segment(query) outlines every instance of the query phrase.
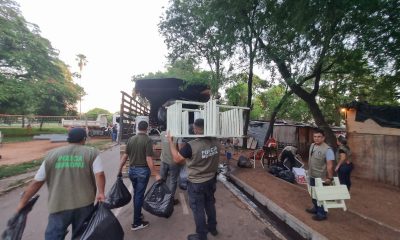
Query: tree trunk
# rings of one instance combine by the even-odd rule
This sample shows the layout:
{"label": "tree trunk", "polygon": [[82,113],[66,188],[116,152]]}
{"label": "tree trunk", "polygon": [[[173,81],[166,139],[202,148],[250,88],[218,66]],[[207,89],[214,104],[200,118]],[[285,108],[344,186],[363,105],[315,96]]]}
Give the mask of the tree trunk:
{"label": "tree trunk", "polygon": [[42,127],[44,122],[44,118],[42,116],[40,123],[40,130],[42,130]]}
{"label": "tree trunk", "polygon": [[269,138],[273,136],[273,132],[274,124],[276,119],[276,115],[277,115],[281,108],[288,98],[292,95],[293,91],[289,91],[285,93],[285,94],[282,98],[278,104],[274,109],[271,115],[270,120],[269,126],[266,134],[264,140],[264,146],[265,144]]}
{"label": "tree trunk", "polygon": [[326,137],[326,141],[329,145],[335,149],[336,149],[337,145],[336,141],[336,137],[332,130],[325,120],[325,119],[314,97],[309,97],[307,98],[302,98],[307,104],[312,114],[315,121],[316,125],[324,131]]}
{"label": "tree trunk", "polygon": [[[252,47],[250,45],[250,55],[249,53],[250,59],[249,67],[248,84],[248,90],[247,107],[250,108],[249,110],[245,112],[244,132],[244,135],[247,136],[248,129],[250,118],[250,114],[252,102],[252,94],[253,74],[254,59]],[[247,144],[247,139],[245,138],[243,142],[244,146],[248,145]]]}

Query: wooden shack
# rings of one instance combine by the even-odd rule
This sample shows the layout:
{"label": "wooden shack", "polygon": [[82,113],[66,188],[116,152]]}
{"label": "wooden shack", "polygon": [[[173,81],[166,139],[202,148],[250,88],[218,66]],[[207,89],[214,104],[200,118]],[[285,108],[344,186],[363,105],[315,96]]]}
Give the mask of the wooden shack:
{"label": "wooden shack", "polygon": [[345,106],[345,114],[348,142],[352,152],[352,157],[355,167],[352,175],[389,184],[400,187],[400,107],[377,106],[373,106],[363,103],[354,102]]}
{"label": "wooden shack", "polygon": [[[312,126],[301,124],[288,124],[279,122],[274,124],[274,131],[273,136],[278,142],[278,148],[281,149],[289,145],[298,147],[298,153],[304,158],[308,158],[308,149],[311,143],[312,139]],[[269,125],[269,121],[250,121],[248,131],[248,136],[254,138],[257,142],[257,148],[261,148],[264,143],[264,139],[268,129]]]}

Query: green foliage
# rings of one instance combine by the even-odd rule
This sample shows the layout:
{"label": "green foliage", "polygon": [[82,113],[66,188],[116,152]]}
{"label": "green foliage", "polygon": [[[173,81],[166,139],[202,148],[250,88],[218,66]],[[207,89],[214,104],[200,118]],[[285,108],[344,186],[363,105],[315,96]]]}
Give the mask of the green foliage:
{"label": "green foliage", "polygon": [[208,71],[204,71],[199,69],[195,64],[194,60],[186,60],[183,59],[175,61],[167,66],[167,70],[164,72],[158,71],[160,72],[135,75],[132,78],[133,81],[141,79],[164,78],[176,78],[181,79],[185,81],[185,87],[191,85],[195,85],[199,84],[208,85],[212,78],[212,73]]}
{"label": "green foliage", "polygon": [[72,76],[67,66],[58,59],[58,53],[51,45],[49,41],[41,36],[39,27],[26,21],[20,12],[18,4],[11,0],[4,0],[0,2],[0,108],[2,113],[19,114],[27,114],[32,113],[46,115],[62,115],[67,113],[73,111],[73,105],[77,101],[79,94],[84,91],[78,86],[72,82]]}
{"label": "green foliage", "polygon": [[4,136],[3,140],[4,142],[11,141],[13,141],[10,139],[17,137],[30,137],[32,141],[32,136],[42,134],[49,134],[53,133],[55,134],[60,133],[58,134],[63,134],[67,133],[67,129],[66,129],[62,127],[55,127],[53,128],[41,128],[43,129],[37,128],[33,128],[29,130],[26,128],[0,128],[0,130]]}
{"label": "green foliage", "polygon": [[108,122],[111,122],[112,120],[112,113],[111,113],[107,110],[99,108],[95,108],[90,110],[85,114],[87,118],[92,119],[96,119],[99,114],[105,114],[109,115],[107,117]]}
{"label": "green foliage", "polygon": [[4,165],[0,166],[0,179],[7,177],[8,177],[21,174],[32,171],[38,169],[42,162],[42,160],[33,160],[35,161],[25,162],[20,164],[10,165]]}
{"label": "green foliage", "polygon": [[230,41],[221,34],[222,30],[212,11],[212,2],[206,1],[202,2],[193,0],[184,1],[176,0],[172,0],[169,7],[166,11],[159,24],[160,33],[164,36],[169,52],[168,57],[172,63],[180,59],[193,59],[199,62],[206,62],[212,74],[207,85],[209,85],[213,94],[216,94],[224,79],[224,72],[228,71],[223,63],[233,52],[232,46],[233,42]]}

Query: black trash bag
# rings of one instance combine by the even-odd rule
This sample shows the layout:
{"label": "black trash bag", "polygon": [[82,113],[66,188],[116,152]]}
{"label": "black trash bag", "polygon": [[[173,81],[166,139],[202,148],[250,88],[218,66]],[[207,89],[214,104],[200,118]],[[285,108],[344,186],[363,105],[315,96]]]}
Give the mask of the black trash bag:
{"label": "black trash bag", "polygon": [[188,173],[187,166],[185,165],[181,168],[178,181],[179,184],[179,188],[183,190],[187,190],[187,185]]}
{"label": "black trash bag", "polygon": [[107,194],[105,202],[105,206],[110,209],[118,208],[123,206],[127,204],[131,201],[132,197],[129,191],[123,182],[122,177],[117,177],[116,181]]}
{"label": "black trash bag", "polygon": [[164,181],[156,181],[147,192],[144,200],[143,209],[154,215],[161,217],[169,218],[172,214],[174,209],[174,205],[172,193]]}
{"label": "black trash bag", "polygon": [[295,177],[293,173],[289,170],[284,170],[280,172],[279,171],[278,177],[282,179],[291,183],[294,183],[295,181]]}
{"label": "black trash bag", "polygon": [[270,166],[268,170],[269,172],[270,173],[275,176],[278,176],[280,172],[284,170],[283,167],[277,165],[273,165],[271,166]]}
{"label": "black trash bag", "polygon": [[[91,219],[96,211],[97,211],[99,204],[96,204],[89,215],[87,216],[82,224],[79,229],[74,232],[76,233],[72,235],[72,239],[75,240],[79,240],[87,228],[89,224]],[[68,229],[67,232],[64,237],[64,239],[67,234],[68,232]]]}
{"label": "black trash bag", "polygon": [[252,164],[249,159],[243,156],[240,156],[237,163],[237,166],[243,168],[252,168]]}
{"label": "black trash bag", "polygon": [[97,210],[94,212],[92,217],[85,231],[80,239],[83,240],[95,240],[99,239],[106,240],[124,240],[124,232],[118,220],[112,212],[103,203],[99,203]]}
{"label": "black trash bag", "polygon": [[7,227],[2,234],[2,240],[18,240],[22,239],[23,232],[25,228],[28,214],[32,209],[34,205],[39,197],[39,195],[36,195],[30,199],[27,203],[21,210],[8,220],[7,225]]}

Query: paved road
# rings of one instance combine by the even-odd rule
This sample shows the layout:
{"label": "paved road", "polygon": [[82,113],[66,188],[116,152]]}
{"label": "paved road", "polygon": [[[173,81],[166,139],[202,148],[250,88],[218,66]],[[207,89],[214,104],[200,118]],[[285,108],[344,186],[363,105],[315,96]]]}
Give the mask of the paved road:
{"label": "paved road", "polygon": [[[125,232],[125,239],[139,239],[144,240],[148,239],[185,240],[187,235],[193,233],[195,229],[191,211],[188,207],[187,193],[179,189],[178,193],[181,203],[175,207],[173,215],[168,219],[160,218],[143,211],[146,220],[150,222],[150,227],[137,231],[130,231],[133,211],[131,203],[119,209],[115,209],[114,213],[118,218]],[[209,239],[225,239],[240,240],[245,239],[249,240],[270,239],[265,232],[266,226],[255,217],[232,193],[227,190],[223,184],[217,183],[216,202],[217,211],[218,229],[220,233],[217,237],[209,236]],[[44,231],[47,224],[47,218],[48,212],[46,207],[47,197],[47,190],[44,186],[40,192],[41,197],[28,217],[28,221],[23,238],[25,240],[32,240],[43,239]],[[7,219],[13,214],[22,189],[20,188],[0,197],[0,230],[2,233],[5,228]],[[102,158],[104,159],[107,179],[106,190],[110,188],[114,181],[116,175],[119,162],[119,147],[117,146],[102,153]],[[129,179],[124,179],[125,183],[131,191],[132,189]]]}

